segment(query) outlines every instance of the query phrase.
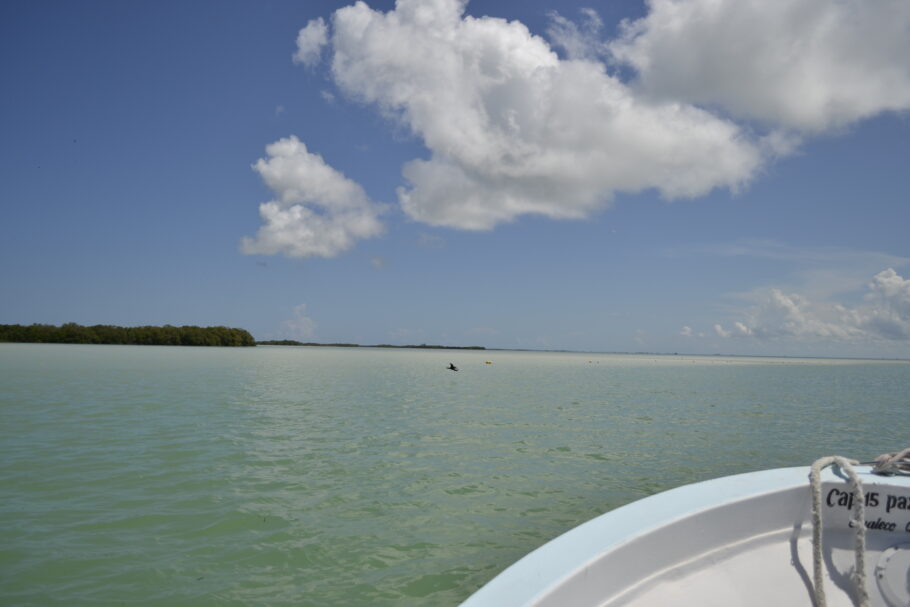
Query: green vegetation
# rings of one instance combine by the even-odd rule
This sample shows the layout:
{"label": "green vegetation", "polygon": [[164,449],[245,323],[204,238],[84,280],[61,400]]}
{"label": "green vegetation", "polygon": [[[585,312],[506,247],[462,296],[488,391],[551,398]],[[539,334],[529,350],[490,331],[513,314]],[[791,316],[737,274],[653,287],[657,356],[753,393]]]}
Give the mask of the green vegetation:
{"label": "green vegetation", "polygon": [[303,342],[292,340],[272,340],[270,341],[257,341],[257,345],[305,346],[347,347],[363,347],[386,348],[406,348],[429,349],[448,349],[471,350],[485,350],[486,348],[482,346],[454,346],[432,345],[423,344],[419,345],[399,345],[381,344],[370,346],[361,346],[360,344],[344,343],[325,343]]}
{"label": "green vegetation", "polygon": [[59,327],[41,324],[23,325],[0,325],[0,342],[35,343],[121,344],[126,345],[168,345],[191,346],[255,346],[256,342],[250,333],[243,329],[223,327],[174,326],[168,325],[160,326],[123,327],[107,325],[82,326],[75,323],[67,323]]}

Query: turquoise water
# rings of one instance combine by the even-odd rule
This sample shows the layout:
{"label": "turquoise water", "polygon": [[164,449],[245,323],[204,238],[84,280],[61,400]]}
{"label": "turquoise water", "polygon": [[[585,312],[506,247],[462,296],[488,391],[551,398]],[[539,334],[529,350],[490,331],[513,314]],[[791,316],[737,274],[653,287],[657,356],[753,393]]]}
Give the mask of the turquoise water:
{"label": "turquoise water", "polygon": [[[819,456],[835,453],[866,458],[910,444],[910,363],[546,353],[262,347],[246,349],[0,344],[0,605],[455,605],[523,554],[578,524],[629,501],[687,482],[764,468],[807,464]],[[458,374],[444,369],[450,360],[462,368]]]}

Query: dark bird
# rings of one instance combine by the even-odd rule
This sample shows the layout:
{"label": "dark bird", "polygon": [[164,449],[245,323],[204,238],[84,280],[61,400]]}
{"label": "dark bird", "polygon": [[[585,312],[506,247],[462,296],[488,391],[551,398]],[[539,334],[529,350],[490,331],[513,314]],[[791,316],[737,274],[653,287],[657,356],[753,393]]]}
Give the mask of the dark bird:
{"label": "dark bird", "polygon": [[446,368],[448,369],[456,372],[460,370],[452,363],[450,363],[450,365]]}

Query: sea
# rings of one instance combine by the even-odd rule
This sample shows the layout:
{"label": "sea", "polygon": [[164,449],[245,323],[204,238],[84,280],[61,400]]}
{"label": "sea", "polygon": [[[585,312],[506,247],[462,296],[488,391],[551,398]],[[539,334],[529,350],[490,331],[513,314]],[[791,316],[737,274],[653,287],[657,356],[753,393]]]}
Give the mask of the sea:
{"label": "sea", "polygon": [[685,483],[772,467],[807,466],[819,456],[838,454],[863,460],[910,445],[910,362],[890,361],[495,351],[264,346],[231,348],[26,344],[0,344],[0,606],[456,605],[520,557],[583,522],[629,502]]}

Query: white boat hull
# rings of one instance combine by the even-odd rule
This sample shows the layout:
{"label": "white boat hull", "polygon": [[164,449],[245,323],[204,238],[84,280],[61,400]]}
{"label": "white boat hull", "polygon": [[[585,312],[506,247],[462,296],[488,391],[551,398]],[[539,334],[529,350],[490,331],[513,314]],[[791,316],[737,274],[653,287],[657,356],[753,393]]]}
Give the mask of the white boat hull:
{"label": "white boat hull", "polygon": [[[646,498],[603,515],[560,536],[512,565],[466,601],[464,607],[504,607],[509,605],[635,607],[686,605],[713,607],[813,605],[813,556],[809,468],[788,468],[745,474],[689,485]],[[859,467],[866,495],[866,576],[871,606],[910,607],[910,477],[878,477]],[[854,531],[850,525],[850,490],[844,479],[827,469],[823,474],[823,561],[827,607],[854,606]]]}

